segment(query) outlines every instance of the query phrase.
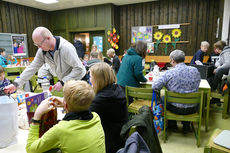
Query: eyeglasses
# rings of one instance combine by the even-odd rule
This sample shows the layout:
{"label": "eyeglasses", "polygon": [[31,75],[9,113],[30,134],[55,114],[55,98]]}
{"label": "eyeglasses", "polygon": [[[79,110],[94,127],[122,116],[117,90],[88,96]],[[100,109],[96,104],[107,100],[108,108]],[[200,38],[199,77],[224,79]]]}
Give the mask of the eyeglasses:
{"label": "eyeglasses", "polygon": [[40,42],[42,43],[38,44],[34,43],[35,46],[40,47],[41,47],[44,42],[45,42],[46,38],[46,37]]}

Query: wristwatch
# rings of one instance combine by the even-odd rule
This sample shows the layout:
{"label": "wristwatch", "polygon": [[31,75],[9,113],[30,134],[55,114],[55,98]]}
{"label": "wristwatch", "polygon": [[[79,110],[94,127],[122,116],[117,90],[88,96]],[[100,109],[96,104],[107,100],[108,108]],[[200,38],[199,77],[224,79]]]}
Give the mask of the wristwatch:
{"label": "wristwatch", "polygon": [[33,117],[32,119],[32,123],[41,123],[41,120],[35,120]]}

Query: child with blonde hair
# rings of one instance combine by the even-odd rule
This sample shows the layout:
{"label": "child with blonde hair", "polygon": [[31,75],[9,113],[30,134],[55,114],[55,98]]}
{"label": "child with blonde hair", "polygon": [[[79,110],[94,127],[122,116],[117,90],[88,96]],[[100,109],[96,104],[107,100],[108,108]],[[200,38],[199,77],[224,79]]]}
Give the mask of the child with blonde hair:
{"label": "child with blonde hair", "polygon": [[[27,153],[39,153],[48,151],[52,149],[58,148],[64,153],[77,153],[75,152],[84,153],[91,153],[89,152],[98,153],[105,153],[105,140],[103,128],[102,129],[100,118],[97,113],[89,111],[89,107],[95,95],[93,88],[89,84],[84,81],[76,81],[72,80],[65,83],[63,90],[64,99],[56,97],[52,97],[45,100],[39,105],[36,111],[34,116],[32,125],[30,127],[29,134],[26,147]],[[65,116],[62,121],[61,121],[50,129],[40,138],[38,137],[39,133],[39,123],[42,115],[54,109],[59,106],[63,106],[67,112]]]}
{"label": "child with blonde hair", "polygon": [[203,62],[204,53],[207,52],[207,51],[209,47],[209,43],[206,41],[202,41],[201,44],[200,48],[194,55],[190,63],[191,64],[196,64],[196,61],[200,61],[202,64]]}
{"label": "child with blonde hair", "polygon": [[17,59],[12,55],[8,55],[8,64],[17,64]]}

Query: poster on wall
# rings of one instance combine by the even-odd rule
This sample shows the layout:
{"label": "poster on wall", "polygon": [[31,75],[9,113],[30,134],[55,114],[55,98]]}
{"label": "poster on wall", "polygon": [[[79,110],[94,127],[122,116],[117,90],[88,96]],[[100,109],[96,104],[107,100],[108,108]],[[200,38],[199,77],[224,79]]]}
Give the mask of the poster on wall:
{"label": "poster on wall", "polygon": [[13,54],[15,56],[26,56],[26,46],[25,41],[26,43],[26,37],[21,35],[20,36],[16,36],[12,35],[11,38],[12,38],[12,42]]}
{"label": "poster on wall", "polygon": [[143,41],[147,43],[153,42],[152,41],[152,26],[139,26],[137,27],[132,27],[132,33],[131,42],[134,43],[138,41]]}
{"label": "poster on wall", "polygon": [[94,36],[93,39],[93,44],[96,44],[97,45],[97,49],[101,52],[103,52],[103,37],[101,36]]}

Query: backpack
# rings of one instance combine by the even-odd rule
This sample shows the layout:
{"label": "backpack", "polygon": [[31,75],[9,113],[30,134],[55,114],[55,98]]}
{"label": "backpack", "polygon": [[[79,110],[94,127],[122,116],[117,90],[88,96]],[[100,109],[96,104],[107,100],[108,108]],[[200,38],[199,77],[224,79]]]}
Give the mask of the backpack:
{"label": "backpack", "polygon": [[217,89],[219,93],[223,93],[221,94],[223,95],[228,92],[230,92],[230,76],[227,76],[226,78],[219,83]]}

